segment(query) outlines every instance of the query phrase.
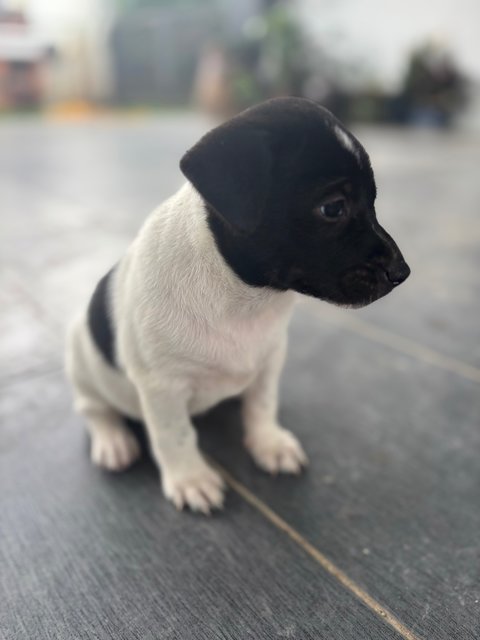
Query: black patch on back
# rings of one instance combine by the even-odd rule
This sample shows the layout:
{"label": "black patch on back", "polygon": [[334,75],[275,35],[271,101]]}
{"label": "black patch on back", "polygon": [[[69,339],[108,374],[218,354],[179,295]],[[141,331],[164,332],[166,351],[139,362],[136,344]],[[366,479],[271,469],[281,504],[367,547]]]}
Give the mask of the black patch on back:
{"label": "black patch on back", "polygon": [[115,339],[109,290],[111,279],[114,269],[113,267],[98,283],[90,301],[88,309],[88,326],[94,342],[96,346],[110,365],[116,368],[115,353]]}

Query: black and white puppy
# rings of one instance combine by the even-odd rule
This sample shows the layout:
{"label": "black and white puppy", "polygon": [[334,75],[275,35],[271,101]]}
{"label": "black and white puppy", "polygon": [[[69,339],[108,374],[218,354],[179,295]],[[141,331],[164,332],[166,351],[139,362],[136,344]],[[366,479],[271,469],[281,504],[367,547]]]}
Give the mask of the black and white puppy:
{"label": "black and white puppy", "polygon": [[154,456],[160,468],[164,494],[179,508],[186,506],[205,513],[223,504],[223,481],[200,454],[191,418],[229,397],[242,395],[245,444],[258,465],[269,472],[298,473],[307,460],[299,441],[277,422],[278,384],[286,349],[288,324],[297,292],[349,307],[362,307],[380,298],[406,279],[410,271],[394,241],[377,222],[374,205],[376,189],[368,155],[361,145],[331,113],[308,99],[278,98],[249,109],[206,134],[181,160],[180,167],[189,181],[150,215],[124,257],[99,283],[86,311],[73,326],[68,341],[67,368],[73,385],[76,410],[85,416],[91,437],[92,462],[113,471],[128,467],[139,456],[139,444],[124,424],[122,415],[143,420]]}

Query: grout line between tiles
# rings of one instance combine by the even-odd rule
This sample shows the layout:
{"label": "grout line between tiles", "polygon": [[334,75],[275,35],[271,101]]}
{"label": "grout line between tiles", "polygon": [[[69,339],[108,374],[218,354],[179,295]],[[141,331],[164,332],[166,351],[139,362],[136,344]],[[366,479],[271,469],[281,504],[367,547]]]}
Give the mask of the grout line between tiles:
{"label": "grout line between tiles", "polygon": [[480,369],[455,358],[444,355],[420,343],[376,326],[357,318],[349,317],[344,313],[336,310],[316,309],[310,302],[303,305],[317,317],[332,324],[337,324],[343,328],[362,336],[372,341],[389,347],[403,354],[437,367],[476,383],[480,385]]}
{"label": "grout line between tiles", "polygon": [[395,616],[362,588],[297,531],[253,493],[215,461],[209,459],[221,474],[228,485],[248,503],[259,512],[274,526],[285,534],[315,561],[339,583],[406,640],[421,640]]}

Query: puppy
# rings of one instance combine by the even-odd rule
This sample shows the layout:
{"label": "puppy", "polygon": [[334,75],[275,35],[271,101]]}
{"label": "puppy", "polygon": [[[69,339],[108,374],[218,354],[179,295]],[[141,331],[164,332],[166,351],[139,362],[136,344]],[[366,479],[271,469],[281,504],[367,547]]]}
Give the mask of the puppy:
{"label": "puppy", "polygon": [[151,451],[161,471],[164,495],[180,509],[186,506],[205,513],[222,506],[224,486],[221,477],[201,456],[191,418],[229,397],[242,395],[245,444],[258,466],[271,473],[298,473],[308,460],[297,438],[277,422],[278,384],[287,346],[287,328],[297,292],[347,307],[362,307],[385,295],[407,278],[410,271],[394,241],[377,222],[374,205],[376,188],[369,157],[357,139],[327,110],[306,99],[276,98],[249,109],[208,133],[184,155],[179,165],[188,182],[150,215],[123,258],[98,284],[86,311],[73,325],[68,339],[67,370],[73,387],[76,410],[85,417],[91,438],[92,462],[114,472],[129,467],[139,455],[139,444],[124,424],[122,416],[143,420],[146,425]]}

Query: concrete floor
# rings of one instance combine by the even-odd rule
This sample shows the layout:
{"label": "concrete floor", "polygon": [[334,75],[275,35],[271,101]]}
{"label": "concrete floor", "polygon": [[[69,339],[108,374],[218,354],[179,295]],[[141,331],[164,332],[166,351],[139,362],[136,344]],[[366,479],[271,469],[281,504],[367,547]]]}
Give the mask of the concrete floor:
{"label": "concrete floor", "polygon": [[126,119],[72,123],[4,120],[0,128],[0,639],[126,638],[235,639],[472,639],[480,637],[480,218],[480,142],[460,135],[362,129],[357,133],[371,155],[379,186],[378,217],[399,243],[413,271],[410,280],[390,296],[361,311],[341,311],[312,300],[301,304],[292,324],[289,356],[282,384],[281,419],[300,436],[312,461],[304,477],[273,479],[257,470],[240,447],[238,404],[229,402],[198,421],[203,448],[228,472],[230,488],[225,512],[210,519],[176,512],[161,496],[155,467],[146,459],[124,475],[109,475],[90,466],[82,420],[72,414],[69,390],[62,371],[63,334],[66,322],[87,299],[96,281],[120,256],[147,213],[182,183],[177,160],[204,130],[207,124],[191,115],[145,120]]}

